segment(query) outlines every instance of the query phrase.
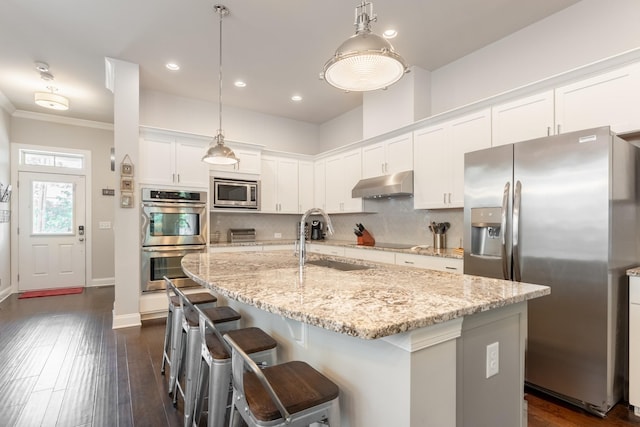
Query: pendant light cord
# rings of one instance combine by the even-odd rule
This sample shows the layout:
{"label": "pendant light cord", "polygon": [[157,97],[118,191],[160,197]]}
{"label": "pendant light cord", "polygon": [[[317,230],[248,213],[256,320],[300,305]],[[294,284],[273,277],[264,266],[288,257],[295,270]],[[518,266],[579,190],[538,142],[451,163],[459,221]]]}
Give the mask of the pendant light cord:
{"label": "pendant light cord", "polygon": [[223,17],[227,12],[226,8],[223,6],[217,9],[220,18],[219,25],[219,97],[219,124],[218,133],[222,133],[222,45],[223,47],[222,40],[223,32],[222,28],[223,24]]}

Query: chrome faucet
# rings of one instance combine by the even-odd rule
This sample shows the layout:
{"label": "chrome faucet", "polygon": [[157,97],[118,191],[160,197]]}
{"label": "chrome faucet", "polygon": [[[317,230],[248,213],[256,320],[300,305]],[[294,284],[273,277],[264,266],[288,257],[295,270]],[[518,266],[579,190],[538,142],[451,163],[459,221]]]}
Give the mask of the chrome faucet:
{"label": "chrome faucet", "polygon": [[326,225],[327,234],[332,235],[334,231],[331,220],[328,215],[325,211],[319,208],[312,208],[305,212],[302,216],[300,221],[299,234],[299,250],[299,265],[300,267],[304,266],[305,260],[306,251],[305,244],[306,240],[305,235],[305,225],[307,218],[311,215],[320,215],[325,219]]}

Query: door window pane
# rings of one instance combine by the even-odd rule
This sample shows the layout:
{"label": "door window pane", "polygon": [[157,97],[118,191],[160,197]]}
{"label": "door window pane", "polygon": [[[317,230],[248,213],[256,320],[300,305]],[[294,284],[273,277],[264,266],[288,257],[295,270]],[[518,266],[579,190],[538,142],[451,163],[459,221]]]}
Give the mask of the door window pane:
{"label": "door window pane", "polygon": [[33,214],[32,219],[32,234],[73,234],[74,218],[74,188],[72,183],[60,182],[53,182],[33,181],[32,190],[32,210]]}

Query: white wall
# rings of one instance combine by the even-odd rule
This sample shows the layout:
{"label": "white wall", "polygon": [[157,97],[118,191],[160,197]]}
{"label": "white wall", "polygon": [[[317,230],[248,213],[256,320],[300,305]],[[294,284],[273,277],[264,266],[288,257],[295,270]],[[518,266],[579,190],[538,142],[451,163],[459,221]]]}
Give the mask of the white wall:
{"label": "white wall", "polygon": [[635,48],[640,47],[640,27],[637,22],[640,17],[640,0],[584,0],[570,7],[432,72],[432,114],[439,113],[579,67]]}
{"label": "white wall", "polygon": [[331,150],[363,139],[363,107],[360,106],[320,125],[320,133],[318,146],[315,154]]}
{"label": "white wall", "polygon": [[86,150],[91,151],[92,188],[90,189],[92,209],[92,257],[90,261],[92,266],[92,273],[91,284],[113,284],[114,276],[114,239],[113,230],[100,230],[98,226],[100,221],[114,222],[114,196],[102,196],[101,188],[115,188],[115,173],[110,170],[110,149],[113,145],[113,130],[67,124],[13,116],[11,126],[11,139],[12,143],[26,144]]}
{"label": "white wall", "polygon": [[[10,182],[10,136],[11,126],[9,113],[0,106],[0,182],[5,188]],[[0,301],[10,292],[10,279],[11,275],[10,262],[10,222],[0,223]],[[8,203],[0,203],[0,210],[10,210],[10,204]]]}
{"label": "white wall", "polygon": [[[270,150],[307,154],[315,154],[317,150],[319,129],[318,125],[260,113],[224,105],[222,125],[226,140],[250,143],[261,145]],[[181,97],[153,91],[140,91],[140,125],[173,130],[202,135],[215,135],[219,125],[218,107],[217,103]]]}

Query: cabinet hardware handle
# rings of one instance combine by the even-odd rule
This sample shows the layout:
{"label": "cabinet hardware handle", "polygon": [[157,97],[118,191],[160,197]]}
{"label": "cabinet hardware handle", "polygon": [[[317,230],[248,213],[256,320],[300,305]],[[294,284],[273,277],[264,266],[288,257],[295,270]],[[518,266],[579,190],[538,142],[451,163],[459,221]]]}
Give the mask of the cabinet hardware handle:
{"label": "cabinet hardware handle", "polygon": [[180,174],[177,174],[177,182],[180,183]]}
{"label": "cabinet hardware handle", "polygon": [[172,182],[176,183],[175,182],[176,180],[175,179],[175,173],[173,173],[172,176]]}
{"label": "cabinet hardware handle", "polygon": [[457,268],[455,267],[445,266],[445,269],[452,270],[457,270]]}
{"label": "cabinet hardware handle", "polygon": [[413,265],[414,263],[415,262],[405,260],[404,262],[405,264],[409,264]]}
{"label": "cabinet hardware handle", "polygon": [[561,126],[559,123],[557,126],[557,134],[559,135],[561,132]]}
{"label": "cabinet hardware handle", "polygon": [[549,125],[547,128],[547,136],[550,136],[551,134],[551,128]]}
{"label": "cabinet hardware handle", "polygon": [[446,193],[443,193],[443,204],[446,204]]}

